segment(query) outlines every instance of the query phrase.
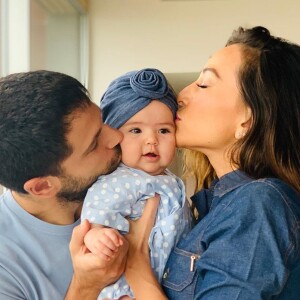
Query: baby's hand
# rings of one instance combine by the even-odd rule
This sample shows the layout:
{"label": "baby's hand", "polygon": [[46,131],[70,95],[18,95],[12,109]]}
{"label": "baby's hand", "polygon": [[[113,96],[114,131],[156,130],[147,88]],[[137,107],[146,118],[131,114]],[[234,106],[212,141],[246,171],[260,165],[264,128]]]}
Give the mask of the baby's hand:
{"label": "baby's hand", "polygon": [[111,260],[112,257],[117,253],[120,246],[123,245],[123,238],[121,234],[116,230],[112,228],[107,228],[100,225],[93,225],[92,229],[88,231],[84,239],[85,244],[88,249],[94,254],[102,258],[107,261]]}

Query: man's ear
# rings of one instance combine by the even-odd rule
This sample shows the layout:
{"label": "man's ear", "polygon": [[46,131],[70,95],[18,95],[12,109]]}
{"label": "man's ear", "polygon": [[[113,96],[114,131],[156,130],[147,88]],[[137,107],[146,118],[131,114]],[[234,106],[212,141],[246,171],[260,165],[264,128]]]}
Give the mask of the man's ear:
{"label": "man's ear", "polygon": [[33,178],[25,182],[24,187],[25,191],[34,196],[50,197],[54,197],[60,189],[61,186],[58,177],[52,176],[47,176],[45,177],[39,177]]}

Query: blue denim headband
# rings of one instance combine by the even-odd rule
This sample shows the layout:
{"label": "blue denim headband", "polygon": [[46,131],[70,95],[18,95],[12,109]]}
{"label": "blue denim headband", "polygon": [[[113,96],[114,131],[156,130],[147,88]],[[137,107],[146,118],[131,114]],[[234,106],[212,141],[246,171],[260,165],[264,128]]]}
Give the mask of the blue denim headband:
{"label": "blue denim headband", "polygon": [[156,69],[147,68],[142,70],[129,72],[111,82],[107,90],[102,97],[100,103],[100,107],[102,111],[103,121],[112,127],[119,128],[138,112],[144,108],[153,100],[157,100],[167,105],[173,113],[174,119],[178,107],[175,94],[172,88],[168,83],[163,73]]}

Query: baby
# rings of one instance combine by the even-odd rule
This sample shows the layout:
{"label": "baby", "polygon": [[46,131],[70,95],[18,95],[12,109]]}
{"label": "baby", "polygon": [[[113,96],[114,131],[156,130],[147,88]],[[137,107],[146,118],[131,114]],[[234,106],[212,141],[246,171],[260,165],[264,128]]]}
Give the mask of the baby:
{"label": "baby", "polygon": [[[183,182],[167,169],[174,158],[175,152],[175,129],[174,120],[177,108],[176,98],[173,90],[162,73],[156,69],[145,69],[127,73],[112,82],[103,96],[100,103],[104,122],[112,127],[119,129],[124,135],[121,145],[122,153],[122,161],[117,169],[109,175],[100,176],[88,192],[84,202],[82,213],[82,219],[88,219],[92,224],[92,228],[85,237],[85,244],[92,253],[100,249],[103,258],[107,259],[115,251],[120,242],[116,232],[107,230],[104,234],[98,233],[105,227],[115,228],[124,235],[129,232],[129,223],[127,218],[136,219],[140,217],[147,199],[159,194],[160,200],[156,221],[149,238],[149,243],[152,267],[158,279],[161,280],[166,262],[172,249],[179,239],[191,229],[192,218],[189,206],[185,198],[185,190]],[[123,275],[119,281],[103,290],[97,299],[130,299],[134,296]]]}

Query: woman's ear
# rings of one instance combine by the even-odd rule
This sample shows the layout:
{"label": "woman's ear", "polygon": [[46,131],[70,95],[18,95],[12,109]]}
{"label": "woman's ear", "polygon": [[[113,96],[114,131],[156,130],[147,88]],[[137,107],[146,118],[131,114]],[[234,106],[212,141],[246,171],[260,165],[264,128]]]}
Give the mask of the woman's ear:
{"label": "woman's ear", "polygon": [[240,139],[244,137],[247,133],[251,127],[252,123],[252,113],[250,108],[248,107],[245,108],[245,113],[242,120],[241,121],[235,132],[235,137],[236,139]]}
{"label": "woman's ear", "polygon": [[59,190],[60,188],[60,182],[57,177],[53,176],[48,176],[44,177],[39,177],[33,178],[25,182],[24,187],[25,191],[34,196],[51,197],[55,196]]}

